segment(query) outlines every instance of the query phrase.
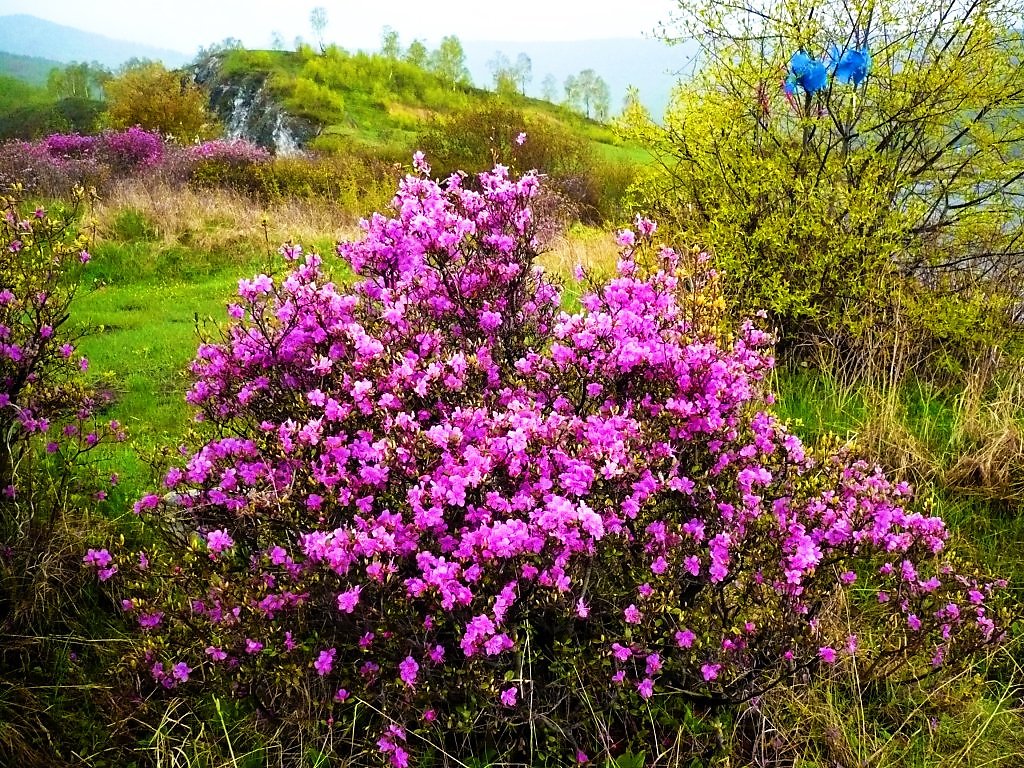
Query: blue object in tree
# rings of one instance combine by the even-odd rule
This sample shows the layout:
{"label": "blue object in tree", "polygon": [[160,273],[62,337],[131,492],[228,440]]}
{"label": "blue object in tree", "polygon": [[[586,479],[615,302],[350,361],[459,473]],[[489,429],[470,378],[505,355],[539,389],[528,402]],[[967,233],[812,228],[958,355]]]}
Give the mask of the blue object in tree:
{"label": "blue object in tree", "polygon": [[825,65],[821,62],[812,58],[805,52],[801,50],[793,54],[790,61],[791,78],[807,93],[813,93],[826,87],[828,74]]}
{"label": "blue object in tree", "polygon": [[835,78],[840,82],[846,84],[852,83],[856,87],[865,79],[871,68],[871,56],[866,46],[859,49],[851,49],[846,51],[839,57],[832,56],[834,60],[838,58],[835,68]]}

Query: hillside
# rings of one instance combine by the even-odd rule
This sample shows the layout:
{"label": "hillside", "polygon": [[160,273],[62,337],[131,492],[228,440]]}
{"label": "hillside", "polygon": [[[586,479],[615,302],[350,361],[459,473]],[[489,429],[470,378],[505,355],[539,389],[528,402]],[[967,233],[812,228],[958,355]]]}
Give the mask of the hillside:
{"label": "hillside", "polygon": [[[402,156],[439,119],[493,102],[495,94],[463,83],[454,83],[408,62],[376,54],[352,53],[333,47],[321,55],[306,47],[296,52],[234,49],[210,57],[195,66],[196,79],[210,94],[212,108],[225,125],[229,137],[244,137],[280,151],[297,145],[327,150],[362,149],[385,157]],[[636,160],[637,148],[625,147],[608,126],[586,119],[571,110],[534,98],[516,98],[511,105],[533,121],[543,120],[572,135],[580,142],[593,144],[599,156],[611,160]]]}
{"label": "hillside", "polygon": [[52,22],[29,15],[20,14],[0,16],[0,51],[21,56],[40,57],[66,63],[74,61],[85,62],[97,62],[109,68],[115,68],[132,58],[142,58],[163,61],[168,67],[180,66],[188,60],[188,56],[180,52],[122,40],[118,40]]}
{"label": "hillside", "polygon": [[54,68],[61,67],[62,63],[55,60],[33,56],[26,56],[0,51],[0,75],[16,79],[35,86],[45,86],[50,72]]}

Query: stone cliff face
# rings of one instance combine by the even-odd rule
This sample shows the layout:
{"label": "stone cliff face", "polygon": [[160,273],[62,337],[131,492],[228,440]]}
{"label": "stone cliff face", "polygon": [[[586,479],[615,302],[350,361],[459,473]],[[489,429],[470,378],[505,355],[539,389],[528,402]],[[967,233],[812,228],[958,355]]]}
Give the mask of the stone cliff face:
{"label": "stone cliff face", "polygon": [[257,72],[226,76],[221,69],[222,59],[216,55],[211,55],[193,67],[195,82],[207,91],[211,110],[225,126],[225,138],[247,140],[281,156],[293,155],[302,151],[306,143],[319,133],[319,127],[310,121],[289,115],[275,99],[267,86],[267,74]]}

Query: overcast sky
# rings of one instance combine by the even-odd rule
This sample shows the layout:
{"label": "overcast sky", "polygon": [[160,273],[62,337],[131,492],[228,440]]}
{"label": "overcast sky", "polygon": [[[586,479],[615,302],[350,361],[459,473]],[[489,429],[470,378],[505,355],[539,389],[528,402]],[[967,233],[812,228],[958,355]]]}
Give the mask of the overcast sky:
{"label": "overcast sky", "polygon": [[435,44],[443,35],[456,34],[463,40],[552,41],[649,36],[677,5],[676,0],[631,0],[617,3],[606,0],[518,0],[514,2],[459,0],[171,0],[161,2],[122,0],[0,0],[0,15],[24,13],[111,37],[168,48],[192,55],[197,48],[233,36],[250,47],[269,47],[274,31],[290,46],[297,35],[311,42],[310,11],[317,6],[326,8],[328,23],[325,39],[348,48],[377,49],[383,26],[389,25],[398,31],[403,45],[418,37]]}

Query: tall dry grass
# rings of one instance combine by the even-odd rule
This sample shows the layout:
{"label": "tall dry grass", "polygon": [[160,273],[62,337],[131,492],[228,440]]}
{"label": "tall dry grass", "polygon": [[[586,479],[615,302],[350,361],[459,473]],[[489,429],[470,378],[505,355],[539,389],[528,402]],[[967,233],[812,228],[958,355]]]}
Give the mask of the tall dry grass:
{"label": "tall dry grass", "polygon": [[172,186],[135,181],[118,186],[96,204],[94,212],[100,238],[117,239],[117,218],[126,211],[139,212],[152,228],[154,239],[170,244],[181,244],[200,250],[211,251],[240,246],[277,248],[281,242],[322,243],[359,236],[358,214],[317,199],[288,199],[263,205],[237,192],[221,189],[198,191],[185,186]]}

